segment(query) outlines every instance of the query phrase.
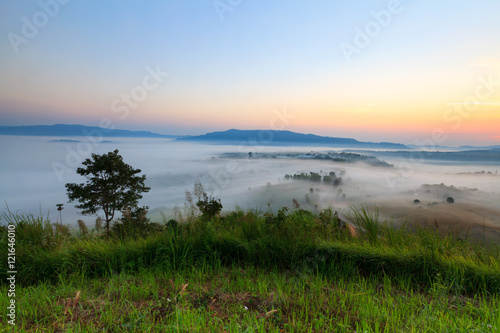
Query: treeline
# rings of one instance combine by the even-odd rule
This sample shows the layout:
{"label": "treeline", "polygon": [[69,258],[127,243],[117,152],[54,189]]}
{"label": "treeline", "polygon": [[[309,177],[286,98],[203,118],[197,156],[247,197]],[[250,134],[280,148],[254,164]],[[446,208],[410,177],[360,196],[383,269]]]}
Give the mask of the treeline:
{"label": "treeline", "polygon": [[335,172],[331,172],[327,175],[322,176],[321,174],[313,172],[308,172],[310,173],[297,173],[292,175],[288,174],[285,174],[284,178],[288,180],[292,179],[295,180],[304,180],[316,182],[322,182],[326,184],[336,186],[340,186],[342,183],[342,177],[338,177]]}
{"label": "treeline", "polygon": [[306,155],[312,156],[312,159],[331,160],[335,162],[344,163],[348,163],[363,162],[369,165],[379,167],[393,167],[393,165],[379,159],[373,156],[363,155],[355,153],[345,152],[335,153],[337,152],[330,152],[326,154],[317,153],[311,154],[307,153]]}

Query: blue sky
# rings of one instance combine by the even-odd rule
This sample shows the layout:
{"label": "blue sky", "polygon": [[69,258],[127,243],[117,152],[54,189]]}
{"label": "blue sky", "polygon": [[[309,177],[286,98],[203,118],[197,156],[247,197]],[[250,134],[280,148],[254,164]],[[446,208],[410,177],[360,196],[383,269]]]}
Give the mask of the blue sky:
{"label": "blue sky", "polygon": [[[427,137],[438,127],[448,134],[448,144],[498,143],[500,139],[500,87],[495,86],[491,94],[483,94],[473,110],[446,112],[452,103],[462,103],[477,90],[482,78],[495,82],[500,75],[500,0],[392,1],[265,1],[235,0],[147,1],[115,1],[41,0],[0,3],[0,124],[5,125],[76,123],[97,126],[103,118],[109,119],[119,128],[142,129],[175,134],[196,134],[231,128],[269,128],[275,110],[285,109],[294,116],[285,125],[288,130],[361,139],[401,141],[407,143]],[[124,114],[114,111],[112,105],[125,105],[121,98],[143,84],[149,69],[159,68],[169,74]],[[367,46],[358,47],[358,52],[347,57],[342,48],[343,43],[355,46],[357,28],[365,33],[370,26],[376,28]],[[22,34],[27,21],[34,25],[38,18],[38,31],[28,38]],[[385,25],[376,22],[375,16],[390,13]],[[25,42],[14,45],[13,36],[23,37]],[[216,6],[230,10],[218,12]]]}

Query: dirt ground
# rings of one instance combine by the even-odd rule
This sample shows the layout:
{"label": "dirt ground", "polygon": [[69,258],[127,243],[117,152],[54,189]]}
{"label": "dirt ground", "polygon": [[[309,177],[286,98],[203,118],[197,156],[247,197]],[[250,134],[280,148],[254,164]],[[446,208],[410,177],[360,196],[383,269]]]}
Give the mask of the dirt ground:
{"label": "dirt ground", "polygon": [[397,204],[387,201],[380,203],[379,210],[381,215],[385,216],[396,222],[403,222],[436,228],[444,233],[448,233],[466,235],[477,240],[486,240],[500,243],[500,208],[490,208],[476,203],[458,202],[451,204],[445,202],[433,203],[422,201],[419,203]]}

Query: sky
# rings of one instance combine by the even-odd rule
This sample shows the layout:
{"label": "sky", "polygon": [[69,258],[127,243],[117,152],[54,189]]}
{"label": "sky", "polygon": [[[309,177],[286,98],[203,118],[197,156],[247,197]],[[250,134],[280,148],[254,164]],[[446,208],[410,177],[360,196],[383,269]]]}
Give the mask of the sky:
{"label": "sky", "polygon": [[195,135],[232,128],[285,130],[369,141],[389,141],[410,144],[448,145],[500,145],[500,1],[496,0],[365,0],[353,1],[309,0],[192,0],[132,1],[25,0],[0,2],[0,125],[30,125],[77,124],[152,131],[164,134]]}

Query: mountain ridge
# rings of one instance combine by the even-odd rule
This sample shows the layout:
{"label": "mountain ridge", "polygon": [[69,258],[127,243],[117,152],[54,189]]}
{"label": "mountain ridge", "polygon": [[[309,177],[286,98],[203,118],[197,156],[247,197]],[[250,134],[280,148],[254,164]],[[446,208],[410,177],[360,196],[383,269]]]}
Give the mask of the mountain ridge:
{"label": "mountain ridge", "polygon": [[94,135],[97,133],[103,137],[120,137],[163,138],[174,139],[180,137],[173,135],[164,135],[155,133],[148,131],[136,131],[117,129],[108,129],[101,127],[89,126],[73,124],[57,124],[53,125],[42,125],[20,126],[0,126],[0,135],[13,135],[36,136],[65,136],[63,137]]}
{"label": "mountain ridge", "polygon": [[[268,129],[254,130],[242,130],[233,128],[228,130],[211,132],[201,135],[188,136],[186,135],[168,135],[160,134],[149,131],[139,131],[119,129],[107,129],[102,127],[90,126],[75,124],[56,124],[50,125],[6,126],[0,126],[0,135],[41,136],[70,137],[92,135],[92,136],[99,135],[103,137],[156,138],[173,139],[177,141],[181,141],[202,142],[214,144],[224,144],[276,146],[290,146],[294,145],[303,146],[324,145],[326,146],[333,145],[356,148],[372,148],[403,149],[407,150],[418,149],[418,146],[408,145],[390,142],[365,142],[350,138],[346,138],[323,136],[309,133],[305,134],[286,130],[272,130]],[[500,145],[495,145],[486,147],[474,146],[460,146],[455,149],[499,149]],[[441,146],[438,148],[450,148]]]}
{"label": "mountain ridge", "polygon": [[408,149],[407,146],[399,143],[383,142],[373,143],[375,142],[364,142],[349,138],[345,138],[321,136],[313,134],[306,134],[289,131],[279,130],[248,130],[230,129],[230,130],[208,133],[203,135],[178,138],[176,141],[184,141],[207,142],[223,144],[224,143],[234,143],[241,144],[248,143],[248,145],[274,145],[285,144],[289,145],[293,144],[306,145],[316,144],[333,145],[339,145],[353,147],[372,147],[381,148]]}

